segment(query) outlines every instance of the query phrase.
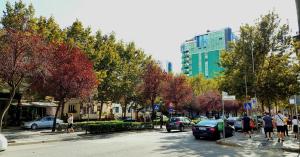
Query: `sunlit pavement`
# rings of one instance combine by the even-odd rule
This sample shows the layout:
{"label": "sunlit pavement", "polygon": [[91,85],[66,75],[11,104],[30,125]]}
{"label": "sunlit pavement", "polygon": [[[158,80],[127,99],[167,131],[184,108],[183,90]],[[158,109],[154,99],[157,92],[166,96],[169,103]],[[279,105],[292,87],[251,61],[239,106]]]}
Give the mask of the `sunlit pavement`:
{"label": "sunlit pavement", "polygon": [[218,145],[214,141],[204,140],[195,140],[190,131],[186,132],[176,132],[168,133],[164,131],[149,131],[151,132],[123,133],[111,134],[104,136],[95,136],[93,138],[70,141],[36,144],[17,146],[12,146],[7,150],[3,152],[0,152],[0,156],[7,157],[82,157],[155,157],[169,157],[191,156],[200,157],[204,156],[213,157],[255,157],[259,156],[272,157],[293,156],[297,156],[297,154],[276,150],[266,150],[255,148],[241,148]]}

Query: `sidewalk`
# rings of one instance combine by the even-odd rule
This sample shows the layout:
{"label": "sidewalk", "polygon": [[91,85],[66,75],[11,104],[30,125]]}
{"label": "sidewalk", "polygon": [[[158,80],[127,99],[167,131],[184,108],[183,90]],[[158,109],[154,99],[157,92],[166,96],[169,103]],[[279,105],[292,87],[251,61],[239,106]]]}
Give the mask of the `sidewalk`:
{"label": "sidewalk", "polygon": [[11,146],[17,145],[32,144],[42,143],[49,142],[64,141],[73,140],[77,140],[83,138],[82,136],[78,136],[86,133],[84,132],[76,132],[72,133],[58,132],[52,133],[51,130],[41,130],[35,131],[29,130],[25,130],[5,129],[7,130],[3,130],[2,134],[8,139],[8,145]]}
{"label": "sidewalk", "polygon": [[299,152],[300,150],[299,144],[296,139],[293,138],[295,134],[289,133],[289,137],[285,137],[285,141],[282,143],[278,143],[277,140],[277,133],[275,132],[273,139],[274,140],[267,141],[264,134],[260,133],[256,133],[252,134],[252,138],[249,138],[248,134],[246,137],[243,133],[236,132],[234,136],[225,139],[221,139],[215,142],[218,144],[230,146],[248,148],[267,149],[277,149],[290,152]]}
{"label": "sidewalk", "polygon": [[[21,145],[32,144],[44,143],[62,141],[80,140],[83,139],[94,139],[105,138],[115,136],[126,133],[126,134],[131,133],[142,132],[140,131],[133,131],[109,133],[105,134],[94,135],[88,134],[87,135],[85,131],[76,132],[72,133],[60,132],[56,132],[52,133],[51,130],[39,130],[35,131],[31,130],[24,130],[20,129],[13,128],[9,129],[4,129],[2,133],[8,140],[8,145],[11,146]],[[155,127],[152,131],[158,131],[165,130],[163,129],[165,128],[161,129],[159,127]],[[149,130],[142,130],[145,131],[151,131]]]}

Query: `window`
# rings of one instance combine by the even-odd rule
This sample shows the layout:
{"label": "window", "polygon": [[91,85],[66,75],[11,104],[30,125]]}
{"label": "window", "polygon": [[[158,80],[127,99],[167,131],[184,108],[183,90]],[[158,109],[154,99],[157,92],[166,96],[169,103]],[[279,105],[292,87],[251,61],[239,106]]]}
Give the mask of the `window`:
{"label": "window", "polygon": [[119,113],[119,107],[115,107],[115,113]]}
{"label": "window", "polygon": [[76,112],[75,107],[75,105],[69,105],[68,110],[69,113],[75,113]]}
{"label": "window", "polygon": [[131,108],[128,108],[128,113],[131,113]]}

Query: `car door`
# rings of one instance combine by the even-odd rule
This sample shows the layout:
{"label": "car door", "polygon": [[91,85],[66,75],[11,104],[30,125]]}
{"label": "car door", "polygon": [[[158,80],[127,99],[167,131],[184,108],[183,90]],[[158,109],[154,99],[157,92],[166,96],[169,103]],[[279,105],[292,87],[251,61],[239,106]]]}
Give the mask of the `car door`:
{"label": "car door", "polygon": [[42,126],[40,127],[47,128],[51,127],[51,124],[53,124],[53,118],[51,117],[46,117],[42,119],[43,121],[42,122]]}

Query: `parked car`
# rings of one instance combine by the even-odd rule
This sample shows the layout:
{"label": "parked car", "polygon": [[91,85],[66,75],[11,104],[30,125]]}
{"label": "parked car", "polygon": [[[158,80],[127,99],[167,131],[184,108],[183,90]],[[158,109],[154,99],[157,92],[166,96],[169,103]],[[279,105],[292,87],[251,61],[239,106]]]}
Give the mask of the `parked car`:
{"label": "parked car", "polygon": [[[40,118],[36,120],[28,122],[24,122],[22,125],[23,128],[33,129],[34,130],[40,128],[51,128],[53,125],[54,117],[52,116],[45,116],[47,117]],[[64,122],[62,121],[64,120],[61,120],[57,118],[56,121],[57,127]]]}
{"label": "parked car", "polygon": [[[218,128],[220,126],[218,125],[223,126],[223,122],[219,120],[203,120],[192,127],[193,134],[195,138],[195,139],[199,139],[202,137],[211,139],[215,139],[215,140],[220,138],[220,132]],[[233,136],[233,127],[226,125],[225,128],[225,137],[228,137]],[[221,128],[223,128],[222,126]]]}
{"label": "parked car", "polygon": [[0,151],[3,151],[7,149],[8,143],[6,137],[4,135],[0,134]]}
{"label": "parked car", "polygon": [[238,117],[231,117],[227,118],[227,124],[232,125],[230,126],[234,126],[235,121],[236,121],[240,118]]}
{"label": "parked car", "polygon": [[242,130],[242,118],[238,118],[234,123],[235,132],[236,131]]}
{"label": "parked car", "polygon": [[184,131],[185,128],[192,127],[193,124],[194,126],[194,124],[189,118],[185,117],[171,117],[167,123],[166,124],[166,128],[168,132],[171,132],[171,130],[177,130]]}
{"label": "parked car", "polygon": [[122,121],[125,122],[136,122],[136,120],[130,117],[122,117],[118,119]]}

